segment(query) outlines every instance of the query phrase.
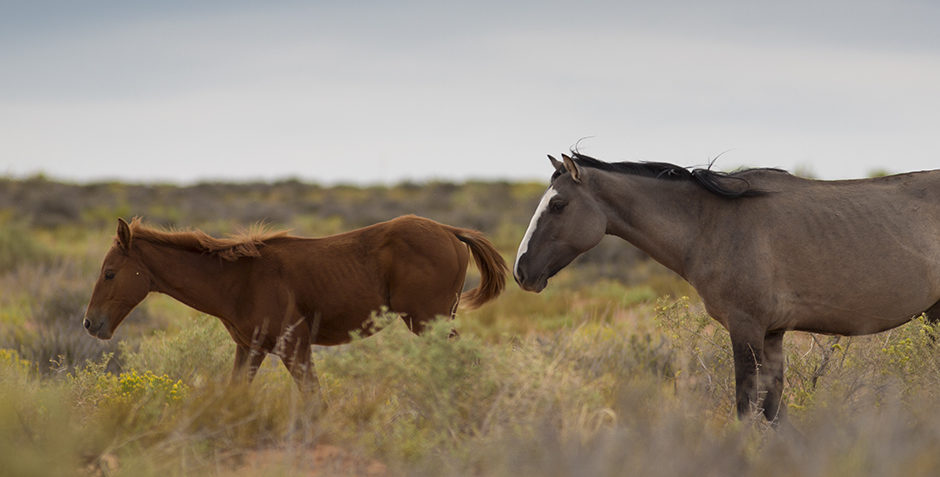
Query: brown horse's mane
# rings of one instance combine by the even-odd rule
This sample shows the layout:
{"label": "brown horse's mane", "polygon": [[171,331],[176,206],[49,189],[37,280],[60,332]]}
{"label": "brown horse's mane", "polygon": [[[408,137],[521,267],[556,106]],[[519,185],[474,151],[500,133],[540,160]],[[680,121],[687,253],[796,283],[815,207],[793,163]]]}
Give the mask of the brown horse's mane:
{"label": "brown horse's mane", "polygon": [[259,257],[261,247],[271,240],[288,236],[289,230],[271,230],[264,223],[256,223],[244,231],[222,238],[215,238],[198,229],[188,230],[165,230],[145,225],[140,217],[135,217],[129,224],[132,240],[143,240],[191,251],[217,256],[223,260],[232,261],[247,257]]}

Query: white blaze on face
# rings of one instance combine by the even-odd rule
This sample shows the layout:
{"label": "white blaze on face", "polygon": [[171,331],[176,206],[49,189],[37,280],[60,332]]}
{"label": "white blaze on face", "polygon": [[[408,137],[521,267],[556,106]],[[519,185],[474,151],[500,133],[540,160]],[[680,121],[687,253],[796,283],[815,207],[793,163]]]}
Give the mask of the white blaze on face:
{"label": "white blaze on face", "polygon": [[513,269],[515,275],[518,279],[518,269],[519,261],[523,254],[527,251],[529,241],[534,233],[538,222],[541,216],[547,211],[549,202],[558,192],[552,187],[549,188],[542,197],[534,214],[533,215],[527,230],[520,244],[517,254]]}

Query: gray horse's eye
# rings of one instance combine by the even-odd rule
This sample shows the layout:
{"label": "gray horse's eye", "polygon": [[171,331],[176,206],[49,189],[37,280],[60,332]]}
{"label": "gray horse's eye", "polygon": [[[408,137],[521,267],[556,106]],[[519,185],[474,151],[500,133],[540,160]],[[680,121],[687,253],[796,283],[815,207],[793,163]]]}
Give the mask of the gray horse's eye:
{"label": "gray horse's eye", "polygon": [[559,212],[564,209],[567,204],[567,201],[551,201],[549,204],[549,210],[552,212]]}

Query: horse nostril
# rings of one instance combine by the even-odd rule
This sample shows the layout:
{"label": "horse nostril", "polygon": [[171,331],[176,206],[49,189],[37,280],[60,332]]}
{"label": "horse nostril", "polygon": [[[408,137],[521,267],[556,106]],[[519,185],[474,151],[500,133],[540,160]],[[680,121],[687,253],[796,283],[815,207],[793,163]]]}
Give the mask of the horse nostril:
{"label": "horse nostril", "polygon": [[83,321],[83,325],[86,330],[90,329],[91,325],[91,323],[89,319],[85,318]]}

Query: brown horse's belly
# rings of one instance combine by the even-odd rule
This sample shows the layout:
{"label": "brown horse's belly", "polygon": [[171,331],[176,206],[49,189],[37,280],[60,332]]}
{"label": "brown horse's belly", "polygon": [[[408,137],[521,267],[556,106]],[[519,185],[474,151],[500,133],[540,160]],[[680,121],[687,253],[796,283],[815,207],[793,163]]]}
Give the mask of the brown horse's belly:
{"label": "brown horse's belly", "polygon": [[319,345],[330,346],[348,343],[352,340],[351,333],[356,332],[361,333],[361,336],[368,336],[372,334],[370,330],[370,318],[382,309],[383,305],[377,302],[373,306],[361,305],[341,310],[329,309],[321,309],[311,314],[319,318],[314,319],[312,343]]}

